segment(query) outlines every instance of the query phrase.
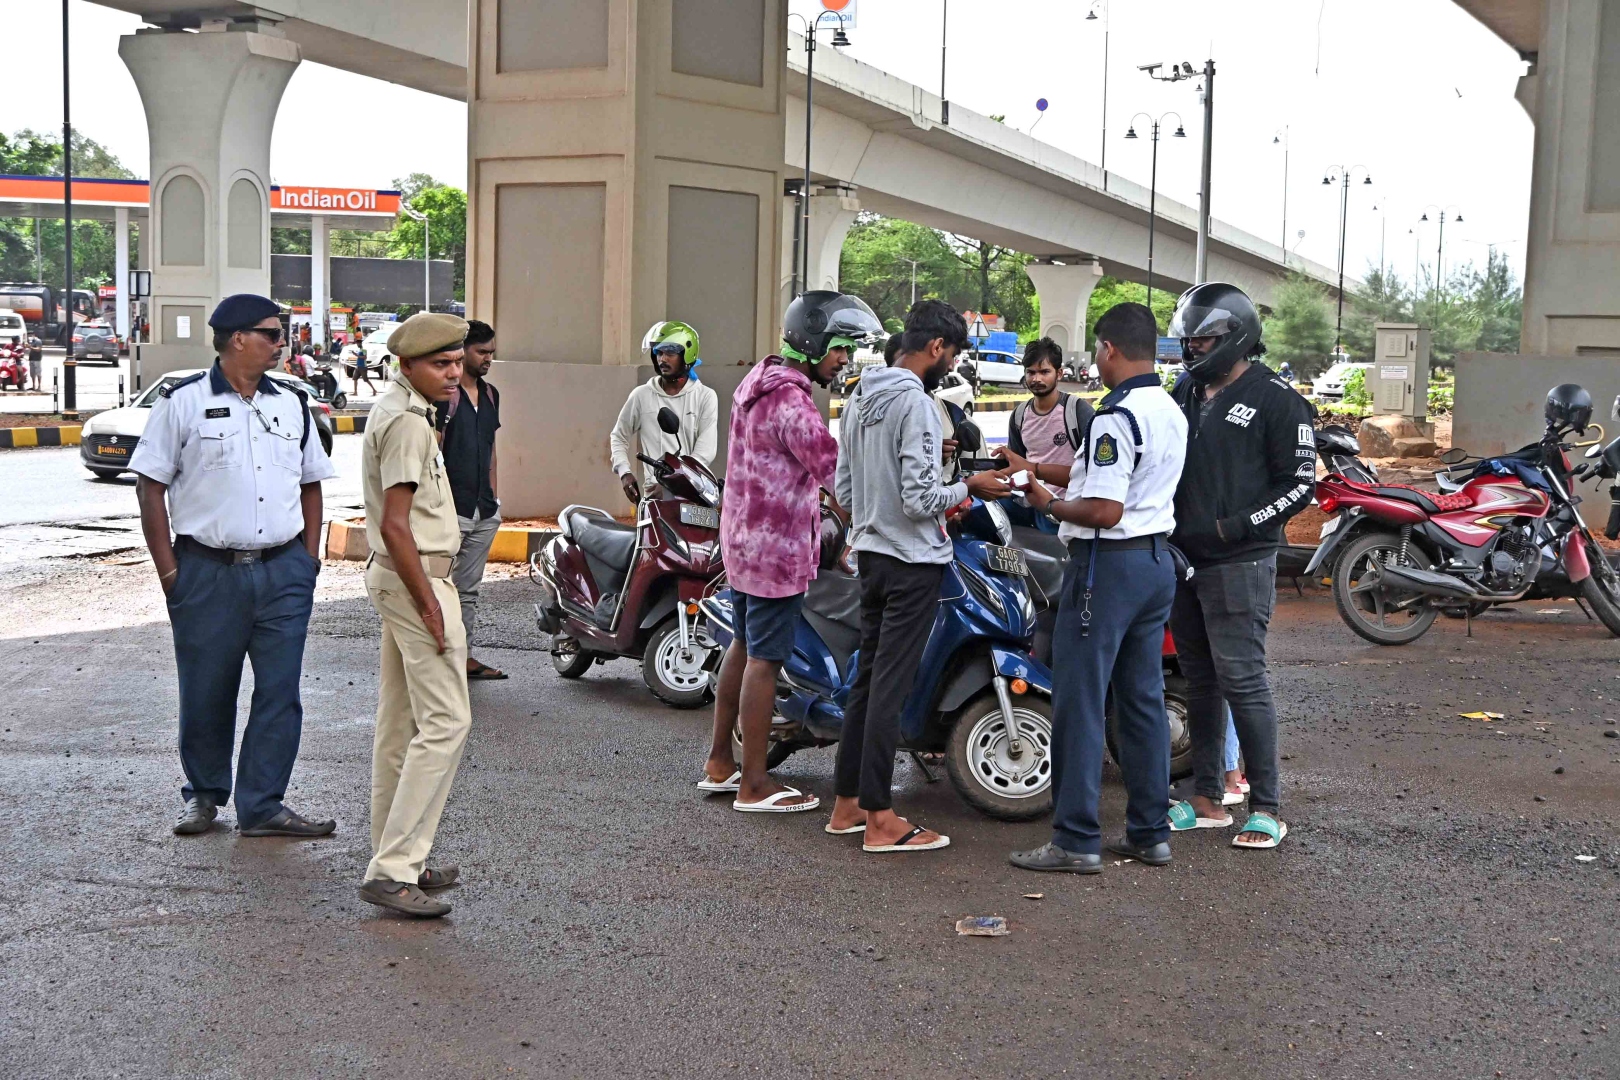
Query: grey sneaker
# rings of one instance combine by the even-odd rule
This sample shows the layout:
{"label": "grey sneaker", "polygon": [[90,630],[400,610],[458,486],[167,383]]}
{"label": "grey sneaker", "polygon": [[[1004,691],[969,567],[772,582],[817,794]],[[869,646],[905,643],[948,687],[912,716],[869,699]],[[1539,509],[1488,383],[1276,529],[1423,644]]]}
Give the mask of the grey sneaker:
{"label": "grey sneaker", "polygon": [[365,882],[358,890],[359,898],[366,902],[416,918],[435,918],[445,915],[452,910],[451,904],[428,897],[416,885],[388,880],[379,879]]}
{"label": "grey sneaker", "polygon": [[217,806],[210,797],[198,795],[186,801],[184,810],[173,826],[173,832],[177,835],[195,835],[208,831],[217,816]]}
{"label": "grey sneaker", "polygon": [[1053,843],[1049,843],[1039,848],[1027,851],[1015,851],[1008,857],[1012,865],[1032,871],[1084,874],[1096,874],[1102,871],[1101,855],[1069,852]]}

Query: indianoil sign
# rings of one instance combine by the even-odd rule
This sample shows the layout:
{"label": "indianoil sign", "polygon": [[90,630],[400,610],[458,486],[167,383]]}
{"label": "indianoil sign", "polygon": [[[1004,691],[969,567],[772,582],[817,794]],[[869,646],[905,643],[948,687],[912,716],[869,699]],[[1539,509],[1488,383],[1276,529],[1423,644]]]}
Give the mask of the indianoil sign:
{"label": "indianoil sign", "polygon": [[278,186],[271,189],[271,210],[323,212],[338,214],[374,214],[380,216],[396,216],[400,206],[400,195],[397,191],[311,187]]}

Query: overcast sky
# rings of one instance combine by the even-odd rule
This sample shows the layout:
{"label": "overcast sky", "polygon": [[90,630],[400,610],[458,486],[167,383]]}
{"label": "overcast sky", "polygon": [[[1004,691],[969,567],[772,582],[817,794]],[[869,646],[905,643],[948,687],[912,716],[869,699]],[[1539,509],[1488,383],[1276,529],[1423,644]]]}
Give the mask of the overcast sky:
{"label": "overcast sky", "polygon": [[[1337,259],[1339,188],[1320,183],[1330,165],[1367,166],[1375,185],[1351,187],[1347,267],[1355,275],[1383,257],[1404,279],[1412,275],[1416,226],[1422,229],[1421,260],[1433,265],[1435,208],[1455,205],[1465,220],[1446,229],[1446,265],[1484,259],[1487,244],[1496,244],[1522,273],[1533,127],[1512,94],[1525,66],[1509,48],[1450,0],[1114,0],[1109,17],[1108,167],[1147,184],[1150,144],[1122,138],[1135,113],[1175,110],[1185,118],[1188,138],[1160,143],[1160,190],[1191,205],[1197,198],[1200,112],[1192,82],[1157,84],[1135,68],[1150,61],[1217,60],[1214,216],[1269,239],[1282,237],[1283,154],[1273,135],[1289,130],[1288,242],[1302,254],[1330,265]],[[951,101],[1030,131],[1041,96],[1050,102],[1035,135],[1089,161],[1101,160],[1103,20],[1086,21],[1086,0],[950,0],[948,93]],[[463,104],[305,62],[287,88],[274,132],[271,167],[275,183],[382,187],[412,170],[465,186]],[[147,142],[139,97],[117,53],[118,38],[140,26],[138,18],[72,0],[75,127],[111,148],[138,175],[146,176]],[[7,4],[8,64],[0,130],[61,128],[60,20],[52,4]],[[941,0],[860,0],[849,55],[932,90],[939,88]],[[819,0],[789,0],[795,12],[819,8]],[[1417,226],[1427,206],[1432,224]]]}

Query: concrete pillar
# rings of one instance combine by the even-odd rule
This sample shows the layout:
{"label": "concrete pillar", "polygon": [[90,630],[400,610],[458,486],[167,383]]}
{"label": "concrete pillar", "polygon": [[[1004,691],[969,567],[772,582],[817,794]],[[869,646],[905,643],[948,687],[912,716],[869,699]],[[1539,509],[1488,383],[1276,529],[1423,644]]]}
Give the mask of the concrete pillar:
{"label": "concrete pillar", "polygon": [[269,141],[282,93],[301,59],[297,45],[279,36],[272,23],[250,20],[243,22],[206,21],[200,33],[142,29],[121,39],[119,51],[141,95],[149,131],[153,292],[149,309],[154,347],[142,351],[147,377],[175,368],[207,365],[213,354],[206,319],[222,296],[241,292],[270,293]]}
{"label": "concrete pillar", "polygon": [[1089,260],[1065,265],[1032,262],[1025,265],[1025,272],[1034,285],[1040,301],[1040,334],[1053,339],[1068,355],[1086,352],[1090,343],[1085,340],[1088,306],[1091,295],[1103,273],[1100,260]]}
{"label": "concrete pillar", "polygon": [[312,213],[310,234],[311,264],[311,345],[319,344],[325,350],[327,342],[330,305],[328,242],[327,225],[325,215]]}
{"label": "concrete pillar", "polygon": [[1536,121],[1521,348],[1524,354],[1584,355],[1620,358],[1620,298],[1616,267],[1620,267],[1620,0],[1545,0],[1540,50],[1536,58],[1534,83],[1518,96]]}
{"label": "concrete pillar", "polygon": [[[839,289],[840,263],[843,244],[861,209],[857,191],[852,187],[817,188],[811,198],[809,240],[809,275],[803,289]],[[783,250],[780,306],[784,309],[792,297],[794,215],[799,211],[796,198],[788,197],[783,200]]]}
{"label": "concrete pillar", "polygon": [[128,341],[130,328],[129,266],[129,213],[127,207],[115,207],[114,231],[115,235],[115,329],[119,338]]}
{"label": "concrete pillar", "polygon": [[[500,358],[492,378],[502,389],[501,496],[511,515],[550,514],[572,501],[627,509],[609,464],[607,434],[629,390],[647,377],[640,339],[653,322],[673,317],[693,323],[701,335],[702,379],[721,396],[720,439],[729,419],[729,392],[753,361],[776,349],[780,317],[777,288],[784,161],[785,0],[471,0],[469,55],[469,205],[467,295],[469,314],[497,327]],[[565,467],[559,467],[558,447],[570,448]]]}

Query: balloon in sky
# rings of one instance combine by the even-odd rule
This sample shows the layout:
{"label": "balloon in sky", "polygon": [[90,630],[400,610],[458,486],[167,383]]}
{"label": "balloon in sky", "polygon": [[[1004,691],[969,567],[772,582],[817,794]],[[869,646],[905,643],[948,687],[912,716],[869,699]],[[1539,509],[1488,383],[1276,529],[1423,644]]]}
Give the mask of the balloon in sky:
{"label": "balloon in sky", "polygon": [[1036,105],[1037,110],[1044,112],[1048,107],[1048,101],[1044,97],[1037,100]]}

